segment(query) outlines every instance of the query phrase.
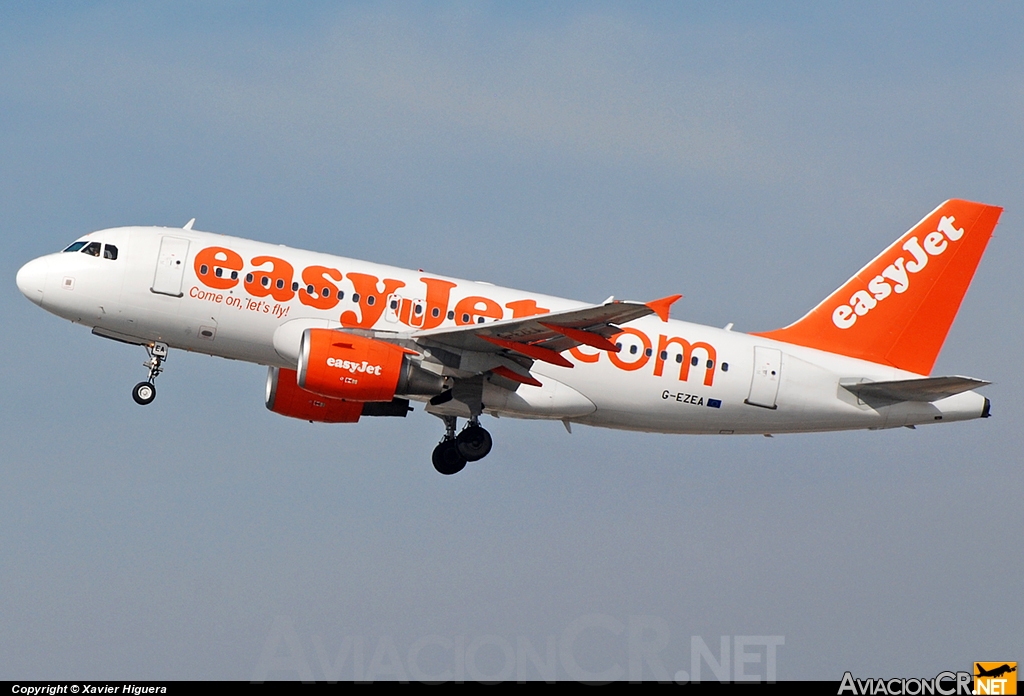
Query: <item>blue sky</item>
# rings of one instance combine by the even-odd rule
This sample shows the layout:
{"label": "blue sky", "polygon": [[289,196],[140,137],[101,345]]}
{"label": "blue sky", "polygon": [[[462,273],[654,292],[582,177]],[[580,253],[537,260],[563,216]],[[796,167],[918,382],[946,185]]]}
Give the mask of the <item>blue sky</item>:
{"label": "blue sky", "polygon": [[[719,636],[779,635],[778,678],[922,675],[1020,655],[1020,453],[1020,224],[1024,110],[1022,13],[1014,4],[730,4],[723,9],[674,4],[305,4],[298,11],[273,4],[28,3],[0,9],[0,263],[0,300],[8,328],[0,338],[0,472],[0,678],[252,678],[268,645],[292,658],[284,625],[317,679],[327,676],[318,646],[335,656],[347,635],[364,641],[366,663],[391,643],[402,659],[425,636],[489,644],[477,651],[481,671],[501,668],[499,640],[543,646],[589,616],[667,626],[666,669],[689,669],[691,636],[701,636],[717,655]],[[13,283],[18,266],[96,228],[133,224],[179,225],[196,216],[196,227],[591,301],[683,294],[676,317],[749,331],[780,327],[801,315],[943,199],[977,199],[1006,209],[934,371],[989,379],[994,418],[943,427],[767,438],[703,438],[632,434],[492,418],[493,455],[454,478],[439,477],[428,464],[440,423],[422,413],[347,426],[317,426],[284,420],[262,407],[264,368],[174,352],[152,407],[135,407],[128,390],[143,376],[143,351],[96,338],[26,302]],[[575,644],[574,658],[587,670],[628,665],[627,634],[591,626]],[[454,651],[437,644],[421,652],[423,669],[442,672]]]}

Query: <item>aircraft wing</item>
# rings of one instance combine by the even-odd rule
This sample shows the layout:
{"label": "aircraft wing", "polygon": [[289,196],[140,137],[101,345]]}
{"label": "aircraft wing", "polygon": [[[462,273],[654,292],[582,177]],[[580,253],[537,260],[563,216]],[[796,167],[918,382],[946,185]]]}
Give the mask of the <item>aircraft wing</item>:
{"label": "aircraft wing", "polygon": [[874,382],[866,382],[855,384],[842,384],[843,388],[862,398],[877,398],[896,401],[934,402],[954,395],[990,384],[990,382],[974,378],[959,376],[943,376],[917,379]]}
{"label": "aircraft wing", "polygon": [[437,346],[453,352],[514,353],[530,358],[564,366],[573,366],[559,353],[579,345],[588,345],[605,350],[617,350],[608,339],[621,331],[618,325],[655,313],[657,308],[645,303],[612,300],[600,305],[593,305],[519,318],[501,320],[488,323],[449,327],[414,332],[410,338],[418,344]]}

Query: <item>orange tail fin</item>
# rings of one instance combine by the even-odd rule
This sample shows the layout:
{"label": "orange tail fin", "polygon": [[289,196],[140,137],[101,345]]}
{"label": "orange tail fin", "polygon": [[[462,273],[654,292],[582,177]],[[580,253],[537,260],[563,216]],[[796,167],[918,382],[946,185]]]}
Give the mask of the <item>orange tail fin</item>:
{"label": "orange tail fin", "polygon": [[938,207],[805,316],[793,324],[784,328],[755,335],[889,365],[919,374],[929,375],[1003,208],[961,200],[949,200]]}

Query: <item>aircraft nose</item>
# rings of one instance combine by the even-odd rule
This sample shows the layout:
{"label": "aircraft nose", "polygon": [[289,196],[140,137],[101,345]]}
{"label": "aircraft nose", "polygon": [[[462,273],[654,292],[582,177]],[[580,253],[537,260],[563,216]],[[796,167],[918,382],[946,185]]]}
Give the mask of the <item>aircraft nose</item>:
{"label": "aircraft nose", "polygon": [[44,288],[50,259],[44,258],[38,258],[27,263],[21,267],[16,276],[16,283],[22,294],[35,304],[42,305]]}

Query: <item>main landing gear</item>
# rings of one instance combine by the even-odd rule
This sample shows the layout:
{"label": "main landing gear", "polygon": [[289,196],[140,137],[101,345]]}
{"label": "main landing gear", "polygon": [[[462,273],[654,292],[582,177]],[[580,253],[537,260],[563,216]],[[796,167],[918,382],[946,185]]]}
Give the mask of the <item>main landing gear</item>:
{"label": "main landing gear", "polygon": [[147,405],[155,399],[156,391],[154,382],[156,378],[163,370],[163,364],[168,354],[168,347],[165,343],[156,343],[146,346],[150,359],[142,365],[149,369],[147,381],[138,383],[132,390],[132,396],[135,402],[140,405]]}
{"label": "main landing gear", "polygon": [[488,455],[492,446],[492,439],[487,430],[480,426],[477,417],[470,419],[459,435],[455,435],[457,420],[455,416],[442,416],[446,429],[446,435],[435,448],[432,455],[432,461],[436,470],[443,475],[452,475],[462,470],[468,462],[478,461]]}

